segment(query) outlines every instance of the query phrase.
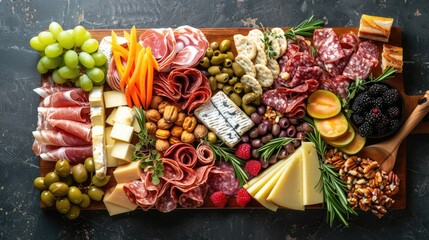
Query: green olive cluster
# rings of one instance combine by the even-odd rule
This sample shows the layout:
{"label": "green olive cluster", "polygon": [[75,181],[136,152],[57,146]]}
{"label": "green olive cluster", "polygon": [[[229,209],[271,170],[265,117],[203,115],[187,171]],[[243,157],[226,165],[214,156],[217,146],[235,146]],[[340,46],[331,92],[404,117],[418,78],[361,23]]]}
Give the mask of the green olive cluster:
{"label": "green olive cluster", "polygon": [[200,61],[200,65],[203,69],[203,73],[208,77],[211,89],[214,92],[221,90],[226,93],[236,105],[241,106],[242,104],[242,98],[245,93],[253,92],[250,86],[243,86],[239,79],[245,74],[244,70],[239,64],[234,61],[235,57],[230,48],[232,44],[230,40],[224,39],[220,44],[217,42],[212,42],[206,51],[204,58]]}
{"label": "green olive cluster", "polygon": [[40,200],[43,205],[47,207],[55,207],[57,211],[63,214],[69,219],[76,219],[80,214],[80,209],[89,207],[92,201],[101,201],[105,192],[101,188],[109,182],[110,176],[100,179],[97,178],[94,173],[95,171],[94,162],[92,156],[85,159],[84,164],[80,163],[72,167],[66,159],[57,160],[54,171],[48,173],[43,177],[38,177],[34,179],[34,187],[39,190],[41,190]]}

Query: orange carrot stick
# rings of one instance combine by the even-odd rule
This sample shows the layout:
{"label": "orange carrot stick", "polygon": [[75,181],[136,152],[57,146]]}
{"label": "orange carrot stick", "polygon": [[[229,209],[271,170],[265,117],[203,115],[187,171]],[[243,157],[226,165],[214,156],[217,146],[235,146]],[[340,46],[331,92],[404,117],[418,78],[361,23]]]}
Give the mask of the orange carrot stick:
{"label": "orange carrot stick", "polygon": [[140,91],[140,98],[142,102],[143,107],[147,110],[148,108],[148,106],[146,106],[146,97],[147,99],[146,90],[146,83],[148,68],[149,57],[149,53],[146,48],[146,51],[143,59],[142,68],[140,74],[140,81],[139,85]]}
{"label": "orange carrot stick", "polygon": [[[148,70],[146,84],[146,106],[149,107],[151,103],[152,99],[153,82],[154,72],[154,66],[153,61],[148,60]],[[152,55],[150,49],[146,52],[150,55]],[[150,57],[149,55],[148,57]]]}
{"label": "orange carrot stick", "polygon": [[130,73],[132,68],[134,65],[135,57],[136,57],[135,53],[136,45],[136,30],[134,25],[131,30],[131,38],[129,50],[129,54],[127,64],[123,75],[120,81],[121,90],[124,92],[125,90],[125,85],[127,84],[130,77]]}
{"label": "orange carrot stick", "polygon": [[134,87],[137,82],[138,84],[138,79],[140,76],[141,66],[143,62],[144,54],[145,51],[142,49],[138,54],[136,64],[134,70],[130,79],[127,85],[128,86],[131,88],[133,88]]}
{"label": "orange carrot stick", "polygon": [[130,92],[131,96],[135,106],[139,107],[139,109],[142,105],[139,97],[139,93],[137,88],[135,87],[137,86],[133,86]]}
{"label": "orange carrot stick", "polygon": [[[121,58],[117,53],[116,55],[114,51],[113,54],[115,62],[116,67],[118,71],[119,76],[122,78],[123,73],[125,69],[122,63]],[[112,40],[112,45],[118,45],[117,40],[117,36],[115,32],[113,31],[111,32]]]}
{"label": "orange carrot stick", "polygon": [[125,94],[128,107],[132,108],[133,104],[131,97],[131,92],[130,88],[127,87],[124,92]]}

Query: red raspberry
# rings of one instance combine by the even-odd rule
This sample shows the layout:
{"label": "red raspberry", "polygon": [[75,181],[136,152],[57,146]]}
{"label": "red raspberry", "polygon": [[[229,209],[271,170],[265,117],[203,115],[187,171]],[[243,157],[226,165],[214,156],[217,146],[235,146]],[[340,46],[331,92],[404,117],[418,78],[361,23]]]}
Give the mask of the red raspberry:
{"label": "red raspberry", "polygon": [[216,191],[218,192],[214,192],[210,197],[211,200],[215,206],[219,208],[223,208],[226,204],[228,200],[224,192],[222,191]]}
{"label": "red raspberry", "polygon": [[254,176],[258,175],[258,174],[261,169],[261,163],[257,160],[251,160],[246,162],[245,167],[246,171],[251,175]]}
{"label": "red raspberry", "polygon": [[237,149],[236,147],[235,155],[240,158],[244,160],[246,160],[250,159],[251,155],[251,145],[247,143],[243,143],[239,145],[238,145]]}
{"label": "red raspberry", "polygon": [[241,188],[237,193],[236,197],[236,201],[239,206],[241,207],[245,207],[251,200],[251,198],[249,194],[245,188]]}

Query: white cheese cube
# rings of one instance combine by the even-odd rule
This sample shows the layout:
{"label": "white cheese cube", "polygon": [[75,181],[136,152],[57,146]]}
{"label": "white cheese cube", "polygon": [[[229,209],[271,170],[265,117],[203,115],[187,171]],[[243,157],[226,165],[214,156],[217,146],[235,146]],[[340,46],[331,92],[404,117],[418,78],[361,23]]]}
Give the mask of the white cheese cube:
{"label": "white cheese cube", "polygon": [[104,137],[105,132],[104,127],[103,125],[95,125],[97,126],[93,126],[91,132],[92,130],[92,137],[93,139],[97,137]]}
{"label": "white cheese cube", "polygon": [[125,142],[120,141],[116,141],[113,147],[111,155],[112,156],[116,158],[124,160],[129,162],[132,160],[132,156],[134,152],[135,148],[133,145]]}
{"label": "white cheese cube", "polygon": [[113,126],[114,122],[114,119],[116,114],[117,108],[114,108],[109,116],[107,117],[106,122],[107,124],[108,122],[108,124]]}
{"label": "white cheese cube", "polygon": [[131,126],[133,121],[135,117],[135,113],[133,109],[126,106],[121,106],[119,107],[118,107],[115,113],[113,121],[115,123],[121,123],[128,126]]}
{"label": "white cheese cube", "polygon": [[90,110],[90,118],[92,126],[99,125],[104,125],[104,121],[105,115],[104,108],[102,107],[91,107]]}
{"label": "white cheese cube", "polygon": [[92,90],[91,90],[89,94],[89,98],[90,106],[93,107],[104,107],[103,96],[103,86],[94,86]]}
{"label": "white cheese cube", "polygon": [[114,107],[123,106],[127,105],[125,94],[119,91],[106,91],[105,93],[104,91],[104,96],[105,108],[110,108]]}
{"label": "white cheese cube", "polygon": [[105,130],[105,135],[106,145],[113,145],[115,142],[115,140],[111,138],[110,134],[111,136],[112,127],[106,127]]}
{"label": "white cheese cube", "polygon": [[125,125],[120,123],[115,123],[112,128],[111,133],[110,135],[112,139],[118,140],[129,143],[131,140],[133,133],[134,128],[130,126]]}
{"label": "white cheese cube", "polygon": [[106,145],[106,153],[107,167],[117,167],[118,165],[118,159],[112,156],[113,144],[111,145]]}

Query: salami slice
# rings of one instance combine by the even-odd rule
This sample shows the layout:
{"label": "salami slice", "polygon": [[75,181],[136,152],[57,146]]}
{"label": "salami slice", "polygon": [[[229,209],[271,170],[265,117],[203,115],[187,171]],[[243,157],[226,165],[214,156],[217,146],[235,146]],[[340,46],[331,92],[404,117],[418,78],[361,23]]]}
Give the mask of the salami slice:
{"label": "salami slice", "polygon": [[372,62],[371,61],[356,53],[351,56],[351,57],[342,74],[348,78],[352,80],[354,80],[357,78],[365,79],[368,77],[372,70],[374,66]]}
{"label": "salami slice", "polygon": [[325,64],[331,62],[335,62],[344,57],[344,54],[339,40],[336,34],[333,34],[328,37],[322,40],[317,48],[317,53],[320,57],[320,60],[324,62]]}
{"label": "salami slice", "polygon": [[158,199],[155,205],[155,206],[160,212],[167,213],[173,211],[177,206],[177,202],[172,196],[169,190],[171,189],[167,189]]}
{"label": "salami slice", "polygon": [[175,160],[181,164],[181,165],[189,168],[193,168],[196,164],[198,160],[197,153],[194,147],[191,145],[187,143],[176,143],[169,147],[164,153],[164,157],[170,158]]}
{"label": "salami slice", "polygon": [[179,198],[179,203],[182,207],[187,208],[193,208],[202,206],[204,204],[203,195],[201,191],[200,187],[194,187],[188,191],[181,194],[181,195]]}
{"label": "salami slice", "polygon": [[359,39],[354,32],[350,31],[352,32],[342,34],[339,38],[339,40],[344,51],[345,47],[347,49],[351,49],[354,51],[356,51],[359,45],[360,41]]}
{"label": "salami slice", "polygon": [[331,90],[342,98],[345,99],[349,98],[348,97],[346,89],[350,84],[350,80],[346,77],[342,75],[338,75],[332,79],[332,86],[335,88]]}
{"label": "salami slice", "polygon": [[226,195],[233,196],[237,192],[239,187],[239,183],[235,176],[232,166],[226,163],[222,162],[211,170],[208,181],[210,191],[212,192],[219,191],[223,191]]}
{"label": "salami slice", "polygon": [[293,57],[288,60],[284,68],[285,71],[289,73],[292,77],[295,75],[296,71],[299,66],[310,67],[315,66],[316,64],[315,60],[309,55],[304,53],[298,52],[300,53],[295,54]]}
{"label": "salami slice", "polygon": [[334,30],[331,28],[320,28],[322,29],[318,29],[314,30],[313,37],[313,44],[316,48],[320,46],[322,41],[325,39],[326,39],[335,34]]}
{"label": "salami slice", "polygon": [[214,165],[215,159],[215,157],[210,147],[206,144],[199,144],[196,150],[199,163],[203,165],[207,165],[211,166]]}
{"label": "salami slice", "polygon": [[178,181],[184,177],[184,174],[177,161],[172,159],[166,158],[162,158],[162,163],[164,167],[164,169],[162,179],[163,179],[168,182]]}
{"label": "salami slice", "polygon": [[140,180],[135,180],[131,182],[124,185],[123,189],[129,200],[131,202],[135,204],[138,204],[138,200],[146,197],[148,193],[144,185],[144,182]]}
{"label": "salami slice", "polygon": [[359,44],[359,48],[358,49],[357,54],[360,55],[366,59],[370,60],[374,59],[378,59],[379,55],[379,51],[378,48],[373,42],[369,41],[364,41]]}
{"label": "salami slice", "polygon": [[305,80],[312,79],[318,79],[322,71],[319,66],[307,67],[302,66],[298,66],[298,67],[294,76],[293,77],[293,78],[289,84],[289,87],[293,88],[304,83]]}

